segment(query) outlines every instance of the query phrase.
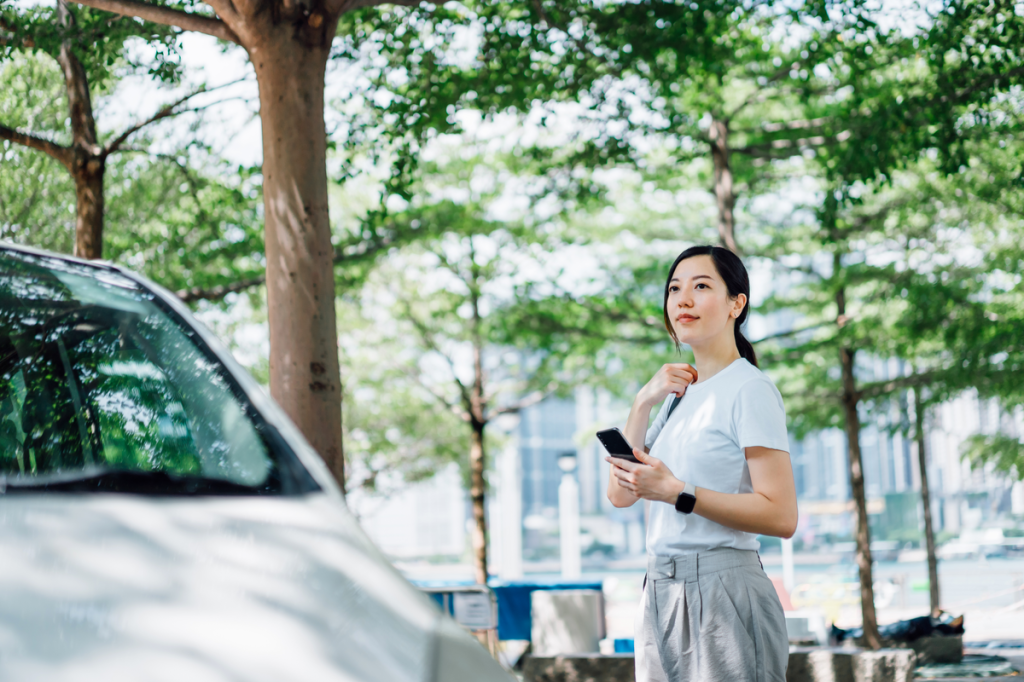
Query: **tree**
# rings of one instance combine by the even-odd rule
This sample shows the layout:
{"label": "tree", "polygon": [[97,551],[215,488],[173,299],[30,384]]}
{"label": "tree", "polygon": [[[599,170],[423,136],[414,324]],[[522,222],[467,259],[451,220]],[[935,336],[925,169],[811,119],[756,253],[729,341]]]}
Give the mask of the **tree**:
{"label": "tree", "polygon": [[76,199],[76,215],[74,253],[80,257],[93,259],[102,257],[105,200],[104,178],[109,157],[126,150],[126,145],[146,127],[182,112],[186,103],[204,87],[162,107],[154,114],[103,140],[95,119],[93,99],[110,88],[117,79],[112,66],[126,64],[127,46],[133,38],[142,38],[157,43],[151,63],[130,65],[135,70],[145,70],[163,80],[176,81],[175,54],[175,37],[166,29],[151,31],[133,22],[88,10],[73,11],[64,0],[57,0],[55,8],[33,7],[22,11],[6,7],[0,14],[0,60],[6,61],[3,76],[32,99],[38,99],[27,91],[56,70],[41,63],[35,55],[47,55],[59,69],[66,109],[62,112],[46,111],[42,117],[21,120],[16,116],[0,125],[0,139],[46,154],[63,166],[73,180]]}
{"label": "tree", "polygon": [[487,582],[487,533],[486,506],[489,427],[500,415],[514,413],[572,384],[572,377],[547,354],[517,340],[515,330],[507,327],[506,311],[515,303],[514,286],[524,283],[529,264],[536,262],[529,252],[550,249],[552,245],[522,225],[486,220],[481,204],[477,200],[465,205],[442,202],[409,210],[408,218],[446,226],[439,235],[403,250],[374,276],[377,283],[386,287],[386,293],[369,307],[382,308],[387,301],[399,335],[415,343],[412,357],[398,359],[407,378],[461,424],[468,450],[463,456],[467,471],[473,519],[472,543],[475,578],[480,583]]}
{"label": "tree", "polygon": [[[847,141],[818,150],[817,162],[827,180],[824,207],[818,212],[824,245],[832,252],[832,271],[825,277],[805,260],[802,270],[829,283],[836,317],[804,326],[804,350],[818,356],[824,348],[838,346],[844,423],[849,442],[851,484],[858,515],[857,539],[865,638],[870,646],[879,646],[871,590],[870,538],[863,498],[863,469],[860,461],[858,408],[861,400],[877,400],[889,392],[915,386],[936,395],[964,385],[962,376],[952,370],[960,354],[962,368],[973,363],[980,371],[969,380],[983,382],[997,349],[979,344],[978,305],[972,299],[986,280],[984,272],[961,261],[943,265],[935,253],[912,259],[895,254],[921,250],[921,243],[944,244],[938,232],[949,218],[928,210],[931,222],[900,211],[902,206],[949,205],[949,196],[904,197],[865,214],[860,197],[894,183],[900,169],[923,170],[917,165],[925,152],[935,152],[941,176],[963,171],[973,145],[1006,125],[992,114],[1024,73],[1024,65],[1010,45],[1024,25],[1013,13],[994,11],[991,5],[969,1],[949,3],[919,35],[879,32],[833,45],[833,55],[822,64],[852,94],[843,101],[851,120],[869,124],[853,126]],[[858,347],[877,355],[924,361],[925,368],[910,376],[869,387],[858,387],[855,357]],[[827,399],[818,390],[830,380],[826,372],[805,380],[801,418],[827,421]],[[889,256],[895,258],[896,273],[869,261],[873,241],[888,233],[882,228],[890,215],[903,217],[904,236],[890,234]],[[933,607],[937,609],[938,585],[933,539],[926,527]],[[917,335],[879,334],[894,313],[901,318],[895,329],[912,330]],[[925,467],[923,400],[916,425],[921,461]],[[871,334],[862,311],[873,308],[879,316]],[[886,311],[883,302],[906,298],[908,307]],[[857,289],[858,314],[850,315],[851,292]],[[831,343],[822,345],[820,326],[830,329]],[[923,224],[934,232],[927,236],[914,234]],[[925,469],[922,496],[929,498]],[[976,65],[978,70],[960,68],[965,62]],[[874,222],[876,238],[869,237]]]}
{"label": "tree", "polygon": [[[827,191],[816,221],[802,228],[779,230],[770,252],[777,254],[779,289],[763,310],[798,312],[800,321],[791,333],[780,334],[758,347],[766,364],[776,366],[793,427],[799,433],[830,426],[843,428],[848,437],[851,489],[858,509],[857,538],[866,639],[871,643],[871,561],[859,436],[862,419],[909,389],[915,389],[915,432],[922,469],[922,495],[928,498],[925,439],[925,409],[931,404],[972,386],[1002,385],[1008,369],[999,357],[1018,353],[1019,344],[985,342],[996,331],[988,318],[993,311],[984,294],[1005,262],[971,258],[972,249],[984,247],[995,222],[1009,229],[1005,209],[972,193],[969,170],[947,179],[931,161],[921,160],[911,170],[894,173],[889,182]],[[913,371],[897,377],[873,377],[857,357],[901,358]],[[983,144],[978,154],[1002,143],[996,140]],[[1007,341],[1009,325],[998,333],[999,342]],[[933,588],[939,590],[932,558]]]}
{"label": "tree", "polygon": [[927,405],[923,387],[918,387],[915,391],[914,399],[915,411],[914,431],[918,457],[918,464],[921,481],[921,491],[927,564],[929,580],[929,595],[930,613],[934,618],[940,614],[940,588],[938,574],[938,566],[931,506],[931,492],[928,473],[927,441],[925,429]]}
{"label": "tree", "polygon": [[736,229],[738,192],[745,190],[752,195],[787,175],[779,162],[849,139],[851,120],[842,118],[826,103],[834,98],[835,84],[817,74],[831,54],[831,46],[843,33],[861,25],[858,16],[836,13],[834,18],[815,4],[790,9],[769,3],[737,4],[716,1],[701,4],[666,2],[626,4],[621,22],[594,22],[597,40],[624,78],[639,80],[642,105],[654,122],[643,128],[669,142],[673,151],[663,162],[670,177],[681,164],[698,157],[710,158],[712,191],[718,210],[718,232],[721,245],[738,252]]}
{"label": "tree", "polygon": [[[180,147],[168,148],[164,139],[161,153],[149,151],[159,146],[142,129],[104,163],[103,214],[105,257],[140,271],[171,290],[204,290],[261,274],[264,269],[262,254],[262,219],[259,212],[260,180],[258,169],[233,167],[217,157],[202,141],[200,117]],[[5,239],[66,253],[74,249],[77,200],[71,175],[54,158],[8,141],[2,155],[4,172],[0,176],[0,233]],[[0,66],[6,89],[0,92],[0,118],[36,131],[61,129],[64,87],[48,57],[16,56]]]}
{"label": "tree", "polygon": [[[417,369],[424,353],[419,344],[411,343],[401,320],[392,318],[389,307],[391,291],[390,274],[402,259],[401,251],[397,250],[381,262],[360,286],[348,288],[339,298],[339,320],[343,328],[341,352],[342,367],[346,377],[343,421],[348,472],[346,494],[357,490],[368,495],[392,496],[405,485],[428,479],[448,464],[458,464],[467,481],[469,441],[464,422],[422,385]],[[404,251],[415,250],[416,246],[407,246]]]}
{"label": "tree", "polygon": [[[818,8],[783,9],[766,2],[747,3],[719,0],[685,3],[663,0],[640,2],[540,2],[478,2],[466,4],[470,11],[425,18],[418,33],[456,38],[473,26],[485,25],[476,61],[465,63],[440,58],[438,47],[385,32],[377,52],[389,59],[388,77],[399,71],[401,87],[387,86],[382,71],[380,88],[392,94],[379,114],[397,119],[410,129],[455,127],[453,119],[437,119],[453,109],[476,109],[490,115],[500,111],[543,112],[541,121],[573,116],[555,104],[574,102],[579,124],[568,153],[532,148],[528,156],[564,171],[628,162],[657,177],[674,177],[680,164],[707,157],[712,168],[710,184],[717,203],[719,236],[724,245],[736,250],[735,213],[738,189],[772,181],[778,171],[767,162],[793,157],[849,137],[848,124],[832,111],[805,118],[808,98],[817,104],[835,91],[814,74],[817,65],[831,54],[826,44],[854,24],[841,14],[834,20]],[[652,136],[663,141],[661,158],[653,161],[647,154]],[[358,32],[365,43],[381,30],[375,26]],[[775,39],[782,25],[792,28],[786,41]],[[809,18],[822,28],[806,29]]]}
{"label": "tree", "polygon": [[[259,86],[263,144],[263,184],[268,307],[271,344],[271,393],[343,484],[344,474],[341,428],[341,392],[334,299],[333,256],[327,203],[326,136],[324,121],[324,74],[340,16],[348,12],[380,3],[376,0],[331,0],[314,4],[273,2],[268,6],[254,1],[209,0],[210,15],[189,2],[158,3],[135,0],[85,0],[81,5],[154,24],[203,33],[243,47],[249,55]],[[415,0],[394,0],[393,4],[416,4]]]}
{"label": "tree", "polygon": [[[66,197],[74,197],[74,186],[67,171],[48,155],[35,153],[23,146],[0,142],[2,170],[0,177],[0,235],[6,240],[21,241],[30,238],[55,250],[69,252],[74,248],[74,205],[68,206]],[[19,58],[0,65],[0,76],[5,86],[0,93],[0,119],[20,127],[33,120],[52,120],[60,115],[61,83],[51,77],[49,64],[41,59]]]}

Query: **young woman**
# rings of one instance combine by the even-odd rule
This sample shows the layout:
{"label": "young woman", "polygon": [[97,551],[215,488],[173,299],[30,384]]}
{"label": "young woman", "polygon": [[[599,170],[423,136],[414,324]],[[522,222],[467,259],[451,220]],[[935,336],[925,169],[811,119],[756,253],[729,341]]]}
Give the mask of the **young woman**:
{"label": "young woman", "polygon": [[[749,279],[741,260],[723,247],[697,246],[680,253],[670,269],[664,297],[664,324],[674,341],[691,347],[697,367],[685,363],[665,364],[637,394],[623,435],[633,444],[645,444],[633,450],[639,464],[612,457],[608,496],[615,507],[627,507],[642,499],[651,501],[647,538],[648,570],[636,631],[636,682],[784,682],[788,658],[788,638],[782,606],[757,557],[758,534],[791,538],[797,525],[797,505],[782,398],[772,381],[758,369],[754,349],[739,330],[748,313]],[[663,403],[651,427],[647,428],[652,407]]]}

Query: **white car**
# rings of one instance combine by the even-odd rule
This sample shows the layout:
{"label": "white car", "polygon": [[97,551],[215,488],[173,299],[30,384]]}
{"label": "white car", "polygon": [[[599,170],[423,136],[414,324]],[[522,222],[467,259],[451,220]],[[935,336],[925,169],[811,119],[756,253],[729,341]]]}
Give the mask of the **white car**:
{"label": "white car", "polygon": [[0,245],[0,680],[7,682],[217,681],[486,682],[511,680],[484,648],[395,571],[361,531],[323,463],[280,410],[172,294],[119,267],[82,261],[21,247]]}

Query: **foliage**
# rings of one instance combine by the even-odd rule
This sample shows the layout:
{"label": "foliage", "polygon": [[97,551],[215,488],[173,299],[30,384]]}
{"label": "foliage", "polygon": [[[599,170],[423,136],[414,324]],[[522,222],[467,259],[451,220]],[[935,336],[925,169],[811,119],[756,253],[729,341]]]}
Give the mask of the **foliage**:
{"label": "foliage", "polygon": [[[74,242],[74,186],[65,169],[51,157],[6,141],[0,141],[0,238],[46,246],[69,253]],[[44,57],[18,55],[0,64],[0,81],[5,85],[0,91],[0,121],[15,128],[51,131],[52,137],[58,141],[71,137],[65,125],[66,113],[62,107],[63,87],[59,70],[54,62]]]}
{"label": "foliage", "polygon": [[205,289],[263,275],[264,270],[262,216],[261,174],[257,168],[233,166],[213,156],[208,149],[198,144],[190,144],[172,153],[153,157],[146,155],[125,157],[108,169],[107,256],[142,272],[173,292],[194,287]]}
{"label": "foliage", "polygon": [[[1004,342],[1009,328],[991,325],[992,301],[987,295],[996,274],[992,261],[977,257],[987,246],[993,219],[1014,236],[1024,232],[1024,222],[975,197],[965,173],[948,180],[925,160],[912,169],[895,175],[888,185],[861,188],[845,209],[835,199],[824,203],[834,211],[832,229],[813,222],[799,228],[777,230],[768,252],[776,256],[777,290],[761,310],[791,316],[795,333],[781,335],[757,346],[766,364],[776,367],[794,429],[799,433],[842,425],[838,363],[840,347],[868,353],[858,371],[862,399],[888,410],[886,399],[916,385],[927,385],[931,402],[980,383],[985,377],[998,378],[996,346],[986,340],[995,333]],[[877,359],[900,358],[907,364],[901,376],[872,376],[871,363]],[[840,316],[836,296],[841,294],[846,311]],[[1012,351],[1016,344],[1008,343],[1002,351]]]}
{"label": "foliage", "polygon": [[[514,300],[514,287],[536,282],[538,278],[529,274],[536,261],[554,251],[552,241],[514,224],[486,219],[479,205],[444,202],[411,212],[420,220],[432,220],[445,227],[434,240],[425,240],[405,251],[399,260],[383,270],[378,276],[388,278],[392,315],[403,323],[405,340],[414,342],[422,354],[414,377],[442,403],[457,412],[467,409],[465,393],[477,378],[471,365],[458,363],[455,356],[467,357],[473,348],[480,348],[483,375],[478,378],[485,383],[485,419],[508,409],[517,396],[554,392],[573,383],[555,355],[533,346],[515,346],[515,319],[506,314]],[[425,363],[436,365],[436,369],[427,371]]]}
{"label": "foliage", "polygon": [[993,435],[985,435],[977,434],[968,438],[961,447],[961,455],[970,465],[972,469],[986,469],[990,468],[1018,480],[1024,480],[1024,444],[1017,438],[1001,434]]}
{"label": "foliage", "polygon": [[[63,44],[69,46],[82,64],[95,92],[102,92],[127,71],[144,73],[167,82],[177,82],[180,78],[179,30],[78,5],[65,5],[69,18],[65,21],[60,12],[61,0],[49,4],[4,3],[0,8],[0,61],[5,61],[19,53],[44,54],[57,61]],[[135,40],[147,42],[151,49],[144,51],[127,49]]]}
{"label": "foliage", "polygon": [[345,449],[350,468],[346,486],[349,492],[357,488],[372,494],[390,495],[403,485],[428,478],[451,462],[460,464],[464,477],[468,477],[466,453],[470,444],[464,424],[411,376],[410,366],[416,365],[419,353],[408,346],[395,321],[373,320],[356,302],[339,304],[339,318],[343,374],[346,378],[342,422],[345,428]]}

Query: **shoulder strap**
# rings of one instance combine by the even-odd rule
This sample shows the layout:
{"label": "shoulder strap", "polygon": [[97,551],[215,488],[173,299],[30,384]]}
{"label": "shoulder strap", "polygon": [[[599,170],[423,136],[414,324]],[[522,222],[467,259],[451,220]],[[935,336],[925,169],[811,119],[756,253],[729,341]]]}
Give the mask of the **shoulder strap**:
{"label": "shoulder strap", "polygon": [[670,406],[668,412],[666,416],[666,421],[671,415],[681,401],[683,396],[675,396]]}
{"label": "shoulder strap", "polygon": [[669,414],[665,416],[665,421],[669,421],[669,417],[671,417],[674,410],[679,407],[679,402],[683,399],[683,395],[678,395],[672,399],[672,403],[669,407]]}
{"label": "shoulder strap", "polygon": [[681,401],[683,396],[676,396],[673,400],[668,411],[667,417],[670,417],[672,413],[676,408]]}

